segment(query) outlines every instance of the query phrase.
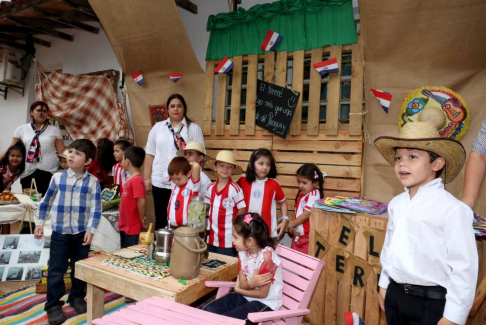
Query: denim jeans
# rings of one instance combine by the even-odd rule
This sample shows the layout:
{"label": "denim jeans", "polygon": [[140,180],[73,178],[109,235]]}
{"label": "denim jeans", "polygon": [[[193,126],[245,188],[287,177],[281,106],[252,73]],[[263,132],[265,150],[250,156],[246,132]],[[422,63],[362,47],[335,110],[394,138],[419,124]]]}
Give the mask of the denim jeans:
{"label": "denim jeans", "polygon": [[[87,258],[90,246],[82,246],[84,240],[85,232],[74,234],[61,234],[53,231],[51,236],[50,255],[47,280],[47,300],[44,308],[46,311],[56,306],[62,306],[64,303],[60,300],[65,293],[65,287],[63,277],[67,270],[69,264],[71,267],[71,289],[68,298],[68,303],[76,298],[84,298],[85,294],[85,282],[75,278],[75,262]],[[69,258],[71,259],[68,265]]]}
{"label": "denim jeans", "polygon": [[127,235],[124,231],[120,231],[120,244],[121,248],[126,248],[131,246],[138,245],[139,241],[139,235]]}

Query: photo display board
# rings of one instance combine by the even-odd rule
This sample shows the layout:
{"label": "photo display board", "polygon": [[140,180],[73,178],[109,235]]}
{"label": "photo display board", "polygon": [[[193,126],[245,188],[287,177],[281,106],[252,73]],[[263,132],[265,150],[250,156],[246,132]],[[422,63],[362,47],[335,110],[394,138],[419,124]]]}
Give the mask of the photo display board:
{"label": "photo display board", "polygon": [[257,80],[256,116],[255,116],[257,125],[284,139],[286,139],[300,94],[301,93],[266,82],[265,81]]}
{"label": "photo display board", "polygon": [[49,258],[49,242],[44,242],[42,239],[38,240],[34,238],[34,235],[0,235],[0,281],[20,281],[41,279],[42,275],[42,267],[47,265]]}

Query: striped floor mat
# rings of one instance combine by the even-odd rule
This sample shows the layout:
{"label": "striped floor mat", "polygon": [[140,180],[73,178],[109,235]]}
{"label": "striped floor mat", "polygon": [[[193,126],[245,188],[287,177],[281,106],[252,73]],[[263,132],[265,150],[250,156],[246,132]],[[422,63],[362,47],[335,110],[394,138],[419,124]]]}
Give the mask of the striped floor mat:
{"label": "striped floor mat", "polygon": [[[47,319],[47,315],[44,310],[44,306],[46,299],[46,294],[36,294],[35,285],[18,290],[0,298],[0,324],[4,325],[31,324],[48,324]],[[127,305],[125,302],[124,297],[112,292],[107,292],[105,295],[105,314],[115,311]],[[86,314],[78,315],[74,311],[69,304],[64,304],[63,310],[68,319],[64,325],[86,324]],[[67,300],[68,294],[62,298],[63,302]]]}

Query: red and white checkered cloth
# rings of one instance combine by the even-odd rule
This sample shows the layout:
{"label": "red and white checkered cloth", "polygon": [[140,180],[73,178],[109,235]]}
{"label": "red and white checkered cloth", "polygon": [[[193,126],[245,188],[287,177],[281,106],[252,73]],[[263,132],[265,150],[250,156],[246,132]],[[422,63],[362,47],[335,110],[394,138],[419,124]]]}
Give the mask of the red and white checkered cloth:
{"label": "red and white checkered cloth", "polygon": [[[61,74],[43,67],[36,60],[36,97],[49,105],[49,116],[63,123],[72,139],[88,139],[95,141],[105,137],[113,141],[118,138],[117,130],[126,130],[126,127],[120,127],[118,123],[128,123],[127,118],[119,119],[127,114],[122,105],[117,104],[116,95],[109,79],[103,76],[96,76],[65,74]],[[133,132],[125,132],[127,140],[133,142]]]}

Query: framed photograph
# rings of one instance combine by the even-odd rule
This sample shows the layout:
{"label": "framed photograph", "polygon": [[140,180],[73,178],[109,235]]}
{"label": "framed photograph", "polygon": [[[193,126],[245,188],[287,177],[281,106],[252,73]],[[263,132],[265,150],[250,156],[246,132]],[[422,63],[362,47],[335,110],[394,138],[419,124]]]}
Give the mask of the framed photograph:
{"label": "framed photograph", "polygon": [[149,107],[152,125],[152,127],[156,123],[167,119],[167,110],[165,106],[163,105],[150,105]]}

